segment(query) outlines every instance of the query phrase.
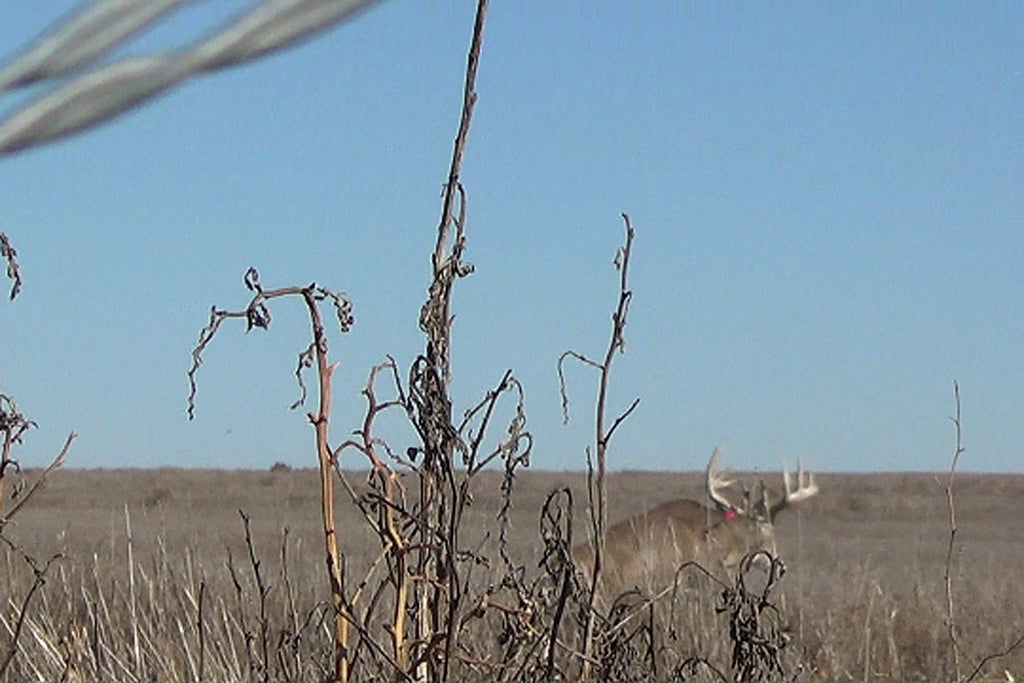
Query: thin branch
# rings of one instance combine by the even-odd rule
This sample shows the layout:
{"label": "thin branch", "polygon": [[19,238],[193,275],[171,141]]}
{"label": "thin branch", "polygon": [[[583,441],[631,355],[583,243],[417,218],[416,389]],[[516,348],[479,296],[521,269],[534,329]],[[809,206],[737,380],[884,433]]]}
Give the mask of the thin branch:
{"label": "thin branch", "polygon": [[259,645],[262,657],[262,670],[261,681],[269,681],[269,621],[267,615],[267,600],[271,587],[265,583],[261,570],[261,561],[257,558],[252,538],[250,524],[250,516],[242,509],[237,510],[243,522],[245,539],[250,565],[252,569],[259,597],[260,614],[259,618],[260,628],[260,640]]}
{"label": "thin branch", "polygon": [[610,439],[617,428],[634,410],[640,404],[640,398],[636,398],[626,410],[616,418],[607,433],[607,439]]}
{"label": "thin branch", "polygon": [[197,626],[199,646],[198,682],[201,683],[204,677],[205,661],[205,624],[204,613],[206,584],[204,579],[200,584],[198,595]]}
{"label": "thin branch", "polygon": [[[479,0],[467,64],[464,87],[462,111],[446,186],[440,224],[438,228],[438,238],[434,254],[434,272],[440,271],[444,264],[446,247],[448,239],[448,227],[452,221],[453,213],[454,193],[460,190],[460,171],[473,112],[477,98],[475,84],[488,6],[488,0]],[[460,231],[464,228],[464,215],[457,224]]]}
{"label": "thin branch", "polygon": [[30,603],[35,594],[42,588],[46,581],[46,575],[53,563],[63,558],[63,554],[54,554],[41,569],[35,559],[22,548],[1,534],[0,539],[22,557],[31,568],[34,575],[33,583],[26,594],[19,609],[8,652],[0,664],[0,678],[4,677],[14,658],[20,649],[19,641],[25,622]]}
{"label": "thin branch", "polygon": [[600,371],[604,368],[602,365],[573,350],[567,350],[560,355],[557,364],[557,371],[559,379],[559,385],[563,415],[563,424],[568,424],[569,420],[569,404],[567,384],[565,379],[564,368],[564,362],[566,358],[573,358]]}
{"label": "thin branch", "polygon": [[947,614],[947,629],[951,644],[956,682],[961,680],[960,657],[959,645],[956,633],[954,595],[952,575],[952,564],[957,526],[953,490],[953,486],[956,469],[960,455],[965,451],[962,442],[961,405],[958,383],[954,380],[955,414],[950,418],[955,428],[956,438],[956,444],[945,489],[947,499],[948,513],[949,534],[944,573],[944,580]]}
{"label": "thin branch", "polygon": [[72,431],[67,437],[63,446],[49,466],[42,472],[27,492],[21,495],[19,500],[6,515],[0,521],[0,531],[25,505],[45,483],[48,477],[65,463],[66,455],[74,438],[78,435]]}
{"label": "thin branch", "polygon": [[990,661],[1010,655],[1019,647],[1024,643],[1024,635],[1021,635],[1005,649],[999,652],[990,654],[982,658],[969,676],[965,679],[965,683],[969,683],[977,678],[981,673],[984,668]]}
{"label": "thin branch", "polygon": [[294,410],[304,404],[307,394],[307,390],[302,377],[303,370],[313,367],[315,348],[312,343],[305,350],[299,353],[295,375],[297,384],[300,390],[300,395],[297,400],[290,405],[290,409]]}

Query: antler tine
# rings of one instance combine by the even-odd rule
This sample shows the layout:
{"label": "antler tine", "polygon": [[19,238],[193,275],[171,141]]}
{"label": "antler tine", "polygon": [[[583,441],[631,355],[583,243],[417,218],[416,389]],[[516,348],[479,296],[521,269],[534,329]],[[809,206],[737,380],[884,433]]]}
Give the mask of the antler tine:
{"label": "antler tine", "polygon": [[814,480],[813,473],[805,471],[802,461],[802,458],[798,458],[798,469],[795,488],[787,466],[785,460],[782,461],[782,468],[785,494],[784,497],[785,504],[800,502],[818,493],[818,487]]}
{"label": "antler tine", "polygon": [[813,472],[805,472],[803,467],[802,458],[798,458],[798,484],[799,492],[802,492],[801,500],[808,498],[818,493],[818,487],[814,480]]}
{"label": "antler tine", "polygon": [[731,480],[727,482],[723,479],[730,474],[726,471],[719,470],[718,465],[718,461],[721,454],[721,449],[717,446],[713,451],[708,463],[707,470],[707,475],[710,480],[731,484]]}
{"label": "antler tine", "polygon": [[728,472],[722,472],[718,470],[717,465],[718,459],[720,455],[720,449],[716,447],[713,452],[709,460],[706,472],[706,490],[709,497],[719,509],[723,510],[734,509],[739,509],[726,499],[720,490],[733,484],[733,480],[728,477]]}
{"label": "antler tine", "polygon": [[818,487],[811,472],[806,472],[803,467],[802,458],[798,458],[798,469],[795,484],[788,469],[786,462],[782,459],[782,471],[784,487],[784,493],[783,498],[771,506],[771,512],[772,516],[791,504],[798,503],[810,498],[818,493]]}

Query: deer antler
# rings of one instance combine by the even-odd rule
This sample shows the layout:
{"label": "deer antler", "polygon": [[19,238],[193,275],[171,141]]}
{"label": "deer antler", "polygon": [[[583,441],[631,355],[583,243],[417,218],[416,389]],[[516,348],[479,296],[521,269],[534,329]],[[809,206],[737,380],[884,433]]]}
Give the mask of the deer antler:
{"label": "deer antler", "polygon": [[813,473],[804,471],[802,459],[798,459],[798,470],[794,484],[785,461],[782,462],[782,470],[784,490],[784,497],[779,501],[770,507],[772,517],[788,505],[801,502],[817,494],[819,489],[814,480]]}
{"label": "deer antler", "polygon": [[716,446],[709,460],[706,473],[706,491],[708,496],[718,509],[724,511],[733,510],[742,514],[747,510],[746,506],[742,507],[735,506],[722,494],[721,490],[733,484],[733,480],[729,478],[729,473],[718,471],[717,462],[721,452]]}

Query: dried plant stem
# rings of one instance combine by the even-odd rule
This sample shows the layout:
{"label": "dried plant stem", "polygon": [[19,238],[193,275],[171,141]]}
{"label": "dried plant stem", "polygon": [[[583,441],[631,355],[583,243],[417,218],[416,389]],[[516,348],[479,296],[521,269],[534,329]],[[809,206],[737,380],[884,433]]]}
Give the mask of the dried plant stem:
{"label": "dried plant stem", "polygon": [[261,674],[261,681],[269,681],[270,671],[269,642],[269,620],[267,614],[267,598],[271,588],[265,583],[261,569],[261,561],[257,558],[251,532],[250,516],[239,508],[238,512],[243,521],[246,546],[250,563],[259,597],[259,621],[260,631],[258,644],[262,660],[260,664]]}
{"label": "dried plant stem", "polygon": [[962,675],[961,662],[961,648],[956,626],[955,593],[953,582],[953,561],[956,535],[958,530],[954,500],[953,485],[958,462],[965,449],[962,443],[961,403],[958,383],[954,381],[955,412],[951,419],[955,429],[956,444],[945,489],[947,502],[949,534],[944,570],[944,585],[946,605],[946,624],[953,660],[955,681],[968,683],[980,676],[986,665],[993,660],[1009,655],[1024,644],[1024,635],[1018,636],[1011,644],[1001,651],[989,654],[981,658],[965,679]]}
{"label": "dried plant stem", "polygon": [[[21,494],[17,503],[4,515],[0,514],[0,531],[25,505],[45,483],[51,474],[65,463],[67,453],[73,441],[78,435],[74,432],[70,432],[58,454],[27,491]],[[5,453],[3,462],[14,462],[7,460],[7,454],[9,433],[5,432],[4,442]],[[2,505],[3,493],[3,475],[0,473],[0,505]]]}
{"label": "dried plant stem", "polygon": [[36,426],[34,422],[26,418],[18,409],[13,398],[5,394],[0,394],[0,431],[3,435],[2,445],[0,445],[0,531],[13,512],[4,517],[2,510],[4,495],[4,480],[9,469],[20,470],[20,464],[12,457],[12,449],[15,443],[20,443],[23,435],[29,428]]}
{"label": "dried plant stem", "polygon": [[243,311],[228,311],[212,308],[209,323],[201,330],[198,343],[192,352],[192,365],[188,373],[190,388],[187,404],[190,419],[194,413],[196,386],[195,378],[202,361],[202,354],[223,321],[229,318],[245,318],[248,328],[268,329],[271,319],[267,301],[284,296],[301,296],[309,311],[313,339],[309,347],[299,355],[297,374],[303,398],[306,392],[301,380],[301,370],[315,363],[319,382],[319,404],[317,412],[306,414],[315,430],[321,489],[321,514],[334,620],[333,629],[333,668],[329,681],[348,681],[350,664],[348,647],[351,612],[344,599],[344,568],[341,562],[334,514],[333,467],[333,454],[329,444],[329,421],[331,402],[331,379],[335,366],[327,364],[328,342],[318,304],[329,299],[333,304],[342,332],[347,332],[353,322],[350,302],[346,296],[312,284],[305,287],[290,287],[268,290],[262,288],[256,268],[251,268],[245,273],[244,283],[254,294],[248,306]]}
{"label": "dried plant stem", "polygon": [[956,446],[953,456],[945,490],[947,498],[949,533],[944,573],[944,581],[947,615],[947,627],[953,659],[955,676],[955,681],[961,681],[961,670],[959,644],[956,631],[954,595],[952,572],[953,558],[957,526],[953,490],[954,477],[959,458],[964,451],[962,442],[961,404],[958,383],[954,380],[955,414],[951,419],[955,428],[956,438]]}
{"label": "dried plant stem", "polygon": [[[971,674],[965,679],[965,683],[969,683],[975,680],[980,675],[987,664],[996,659],[1010,655],[1016,650],[1024,644],[1024,635],[1020,635],[1008,646],[1001,651],[989,654],[982,658],[975,667]],[[1006,680],[1013,680],[1009,678]]]}
{"label": "dried plant stem", "polygon": [[204,613],[206,585],[205,581],[201,581],[199,586],[198,601],[197,628],[198,632],[199,646],[198,683],[202,682],[204,678],[205,660],[205,624]]}
{"label": "dried plant stem", "polygon": [[331,400],[331,377],[336,366],[327,364],[327,341],[319,310],[312,289],[308,288],[301,291],[310,314],[319,384],[319,408],[317,413],[309,413],[308,418],[315,428],[321,491],[321,508],[327,567],[331,590],[331,599],[335,612],[334,645],[334,681],[348,681],[348,617],[343,597],[344,569],[341,565],[334,513],[334,497],[332,473],[332,452],[329,442],[328,430]]}
{"label": "dried plant stem", "polygon": [[8,236],[4,233],[0,231],[0,259],[6,260],[7,264],[6,273],[12,284],[9,296],[10,300],[14,300],[20,291],[22,284],[17,257],[17,252],[10,243]]}
{"label": "dried plant stem", "polygon": [[[295,597],[289,571],[289,563],[287,551],[289,538],[290,528],[286,525],[283,529],[281,548],[281,569],[285,600],[283,616],[290,630],[290,637],[293,643],[297,643],[300,632],[299,617],[295,602]],[[294,647],[291,654],[292,664],[296,673],[302,670],[302,657],[298,648]]]}
{"label": "dried plant stem", "polygon": [[559,359],[558,368],[561,382],[563,410],[567,419],[568,398],[564,380],[563,363],[566,358],[573,358],[597,369],[600,376],[596,407],[595,436],[596,473],[592,465],[588,472],[588,495],[590,503],[591,529],[594,540],[593,564],[591,570],[591,590],[588,600],[581,674],[583,681],[590,677],[594,659],[594,603],[599,590],[604,552],[605,532],[607,527],[606,455],[609,442],[618,427],[640,403],[638,398],[606,428],[606,406],[611,367],[616,352],[625,352],[624,332],[632,293],[628,288],[628,268],[634,234],[628,214],[622,213],[626,232],[624,244],[616,254],[615,263],[620,272],[620,284],[618,302],[612,317],[613,327],[603,363],[597,363],[574,351],[565,351]]}
{"label": "dried plant stem", "polygon": [[[466,198],[460,179],[461,167],[476,98],[475,84],[488,5],[488,0],[478,0],[472,39],[468,56],[460,121],[445,189],[443,204],[432,261],[432,280],[427,301],[421,313],[420,324],[427,337],[427,347],[413,389],[421,399],[417,428],[423,440],[423,460],[419,469],[420,541],[415,570],[421,579],[414,586],[416,607],[415,638],[419,646],[415,676],[418,681],[447,680],[450,671],[461,591],[455,557],[458,547],[457,512],[450,507],[457,496],[453,470],[453,458],[458,438],[452,419],[452,402],[449,394],[451,329],[451,293],[455,280],[472,272],[472,266],[464,263]],[[454,217],[455,194],[459,196],[459,217]],[[436,657],[433,652],[440,645],[443,649],[442,656]],[[450,237],[453,223],[456,235]]]}
{"label": "dried plant stem", "polygon": [[[361,601],[364,588],[383,561],[389,557],[393,564],[390,573],[395,583],[395,597],[391,626],[388,630],[391,637],[391,653],[397,669],[402,672],[408,671],[410,645],[406,635],[407,604],[411,580],[407,567],[407,542],[402,532],[399,516],[405,494],[397,475],[374,451],[378,443],[373,436],[373,422],[379,414],[395,407],[407,408],[408,404],[398,376],[395,360],[389,356],[386,362],[373,367],[362,392],[368,403],[363,423],[355,438],[348,439],[335,449],[332,459],[340,479],[354,502],[359,505],[360,499],[348,485],[338,464],[342,451],[354,449],[367,458],[372,466],[370,481],[383,495],[383,502],[378,517],[374,518],[364,509],[368,523],[376,528],[384,547],[350,598],[352,610]],[[374,388],[378,375],[385,370],[389,371],[397,390],[397,399],[378,401]]]}
{"label": "dried plant stem", "polygon": [[8,669],[13,661],[20,648],[19,640],[25,624],[28,609],[34,595],[42,588],[46,581],[46,575],[53,563],[64,557],[60,553],[51,557],[41,569],[35,559],[29,555],[22,548],[0,534],[0,539],[16,552],[22,556],[32,569],[34,576],[33,582],[26,594],[18,610],[17,617],[6,656],[0,664],[0,678],[4,678]]}
{"label": "dried plant stem", "polygon": [[[488,0],[479,0],[478,3],[471,45],[467,60],[467,66],[464,87],[462,112],[445,190],[443,208],[438,230],[438,236],[433,259],[435,274],[443,268],[447,260],[446,254],[450,225],[453,219],[454,194],[460,183],[461,164],[464,153],[473,111],[476,101],[475,81],[478,67],[484,27],[488,8]],[[463,226],[461,220],[457,227],[461,230]]]}
{"label": "dried plant stem", "polygon": [[132,629],[132,641],[133,671],[137,678],[142,678],[140,649],[135,584],[135,567],[133,553],[133,539],[128,506],[126,502],[124,508],[127,548],[127,555],[129,586],[129,606]]}

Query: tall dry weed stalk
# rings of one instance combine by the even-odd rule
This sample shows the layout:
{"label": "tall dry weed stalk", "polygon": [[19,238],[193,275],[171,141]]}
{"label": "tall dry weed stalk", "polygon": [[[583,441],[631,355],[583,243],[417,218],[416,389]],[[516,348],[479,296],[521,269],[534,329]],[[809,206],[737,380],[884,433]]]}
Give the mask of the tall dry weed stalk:
{"label": "tall dry weed stalk", "polygon": [[967,677],[963,677],[961,660],[964,655],[960,631],[957,624],[956,592],[954,582],[954,558],[958,528],[954,494],[954,481],[960,458],[965,451],[962,438],[963,430],[961,411],[960,391],[958,382],[954,381],[954,413],[950,418],[955,430],[955,446],[945,487],[948,517],[948,538],[943,575],[946,627],[953,667],[954,680],[958,683],[962,681],[970,682],[978,679],[991,662],[1009,655],[1024,644],[1024,634],[1019,635],[1002,650],[978,658]]}
{"label": "tall dry weed stalk", "polygon": [[946,603],[946,621],[956,681],[961,681],[960,648],[956,629],[953,578],[953,557],[957,532],[956,513],[953,492],[954,477],[959,459],[963,452],[960,396],[958,383],[954,381],[955,412],[951,419],[955,429],[956,443],[945,488],[948,514],[948,541],[944,571],[944,584]]}
{"label": "tall dry weed stalk", "polygon": [[588,474],[588,493],[591,529],[594,541],[594,557],[590,584],[592,588],[586,613],[581,675],[584,680],[590,677],[594,651],[594,601],[600,587],[605,535],[607,527],[607,493],[605,480],[607,451],[611,438],[618,427],[640,403],[638,398],[606,428],[606,402],[612,362],[617,352],[625,353],[625,339],[624,334],[632,293],[628,287],[628,266],[635,234],[627,214],[622,213],[625,226],[625,243],[616,254],[614,262],[620,273],[618,302],[612,317],[612,330],[603,361],[599,363],[580,353],[572,350],[565,351],[558,360],[558,370],[563,408],[563,419],[568,422],[568,396],[564,373],[564,361],[571,358],[597,370],[599,374],[599,385],[596,401],[595,433],[594,452],[596,456],[596,469],[590,457],[590,449],[587,450]]}
{"label": "tall dry weed stalk", "polygon": [[267,302],[284,297],[298,297],[304,302],[311,321],[312,339],[308,347],[299,354],[296,374],[301,393],[293,408],[301,404],[307,394],[301,371],[314,365],[317,371],[319,394],[318,411],[306,414],[315,431],[321,490],[321,510],[327,570],[334,613],[334,661],[333,680],[347,681],[349,666],[349,626],[352,620],[344,595],[344,568],[339,550],[338,535],[334,515],[333,454],[329,444],[329,428],[331,397],[331,376],[336,366],[328,363],[328,340],[320,309],[322,303],[331,302],[340,331],[347,332],[354,322],[349,298],[345,294],[312,284],[306,287],[288,287],[266,290],[261,285],[258,271],[251,267],[244,276],[245,285],[253,294],[245,309],[233,311],[212,307],[209,322],[200,333],[199,340],[192,353],[192,365],[188,373],[190,388],[188,399],[188,415],[194,417],[196,390],[196,375],[202,363],[202,354],[224,321],[230,319],[245,319],[247,330],[269,328],[271,317]]}

